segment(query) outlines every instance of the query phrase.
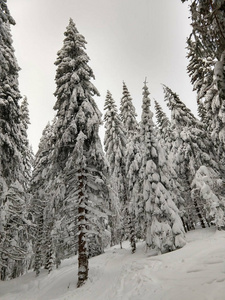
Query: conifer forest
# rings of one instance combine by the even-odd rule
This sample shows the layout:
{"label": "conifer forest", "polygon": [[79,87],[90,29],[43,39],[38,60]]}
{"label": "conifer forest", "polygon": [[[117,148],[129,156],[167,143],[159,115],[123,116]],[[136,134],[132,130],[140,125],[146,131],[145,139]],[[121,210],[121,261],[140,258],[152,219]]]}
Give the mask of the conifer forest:
{"label": "conifer forest", "polygon": [[[170,112],[168,117],[159,102],[151,98],[149,85],[152,80],[143,74],[142,107],[141,121],[137,122],[137,113],[125,78],[121,85],[122,91],[119,108],[109,88],[105,95],[104,111],[100,112],[97,103],[98,90],[94,84],[95,74],[89,64],[85,37],[79,32],[74,20],[70,18],[64,33],[64,38],[55,57],[56,75],[52,79],[56,84],[54,109],[55,117],[46,124],[41,137],[37,153],[33,153],[27,132],[30,122],[28,104],[30,99],[21,96],[18,83],[20,67],[15,54],[10,26],[18,26],[10,12],[10,1],[0,0],[0,281],[7,281],[21,276],[32,270],[38,276],[43,268],[49,273],[58,268],[63,260],[77,255],[78,272],[74,271],[78,288],[85,284],[89,276],[89,259],[103,253],[106,247],[117,245],[123,247],[123,243],[129,241],[131,257],[136,251],[138,241],[144,241],[147,249],[154,249],[158,256],[186,246],[186,234],[193,229],[214,227],[220,231],[225,230],[225,0],[180,0],[189,3],[191,31],[187,38],[188,74],[197,97],[189,101],[197,101],[198,118],[169,86],[163,85],[164,99]],[[100,138],[99,127],[103,124],[105,130],[104,141]],[[152,110],[154,106],[155,120]]]}

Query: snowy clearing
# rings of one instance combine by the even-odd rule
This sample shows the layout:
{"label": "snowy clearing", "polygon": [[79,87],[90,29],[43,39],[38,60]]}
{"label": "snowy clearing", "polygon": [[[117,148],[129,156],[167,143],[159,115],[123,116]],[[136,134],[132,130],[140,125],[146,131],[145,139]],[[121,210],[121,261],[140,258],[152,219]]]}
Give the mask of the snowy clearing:
{"label": "snowy clearing", "polygon": [[124,249],[121,249],[117,246],[106,250],[104,254],[90,259],[90,272],[88,281],[82,288],[76,289],[77,273],[77,257],[65,260],[58,270],[54,270],[48,275],[44,269],[37,279],[33,271],[21,277],[7,282],[0,282],[0,300],[68,300],[72,299],[81,300],[138,300],[181,300],[225,300],[225,231],[218,232],[213,228],[208,229],[198,229],[187,234],[187,245],[183,248],[179,250],[159,256],[153,256],[153,253],[145,251],[145,243],[138,243],[137,253],[131,255],[129,244],[124,242]]}

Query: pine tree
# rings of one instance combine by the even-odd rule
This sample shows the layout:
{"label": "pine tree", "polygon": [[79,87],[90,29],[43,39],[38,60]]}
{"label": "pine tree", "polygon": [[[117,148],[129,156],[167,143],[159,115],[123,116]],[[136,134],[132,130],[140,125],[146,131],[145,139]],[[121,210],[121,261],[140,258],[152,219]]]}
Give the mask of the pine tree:
{"label": "pine tree", "polygon": [[0,220],[0,275],[2,280],[14,278],[24,273],[26,267],[25,258],[27,253],[28,243],[28,226],[30,223],[27,219],[27,206],[26,189],[28,184],[24,171],[26,167],[24,163],[24,154],[26,150],[26,145],[23,145],[24,138],[23,131],[23,125],[20,113],[19,101],[21,97],[18,86],[18,76],[19,68],[15,57],[10,30],[10,25],[16,25],[10,14],[5,0],[0,0],[0,55],[1,59],[0,68],[0,213],[1,211]]}
{"label": "pine tree", "polygon": [[144,211],[143,207],[139,207],[138,203],[140,203],[139,199],[141,196],[141,190],[142,182],[140,174],[141,162],[141,151],[140,134],[138,131],[129,141],[126,148],[126,170],[128,185],[129,204],[128,208],[129,214],[129,224],[130,240],[133,254],[136,250],[136,237],[144,239],[144,225],[142,221],[143,219]]}
{"label": "pine tree", "polygon": [[[88,278],[88,239],[95,235],[101,245],[101,237],[103,233],[106,216],[104,209],[107,205],[107,185],[108,169],[102,148],[98,132],[101,121],[101,114],[92,96],[100,94],[91,82],[94,77],[93,71],[88,65],[89,59],[85,51],[85,46],[86,42],[84,38],[78,31],[72,19],[71,18],[66,30],[63,46],[59,52],[55,63],[57,67],[55,80],[56,82],[56,90],[55,95],[57,99],[54,108],[57,112],[57,119],[55,127],[55,133],[56,141],[49,168],[52,170],[52,192],[59,185],[65,182],[63,196],[56,206],[56,210],[58,215],[58,221],[64,217],[70,223],[73,230],[78,232],[78,287],[82,286]],[[68,211],[67,207],[71,207],[75,213],[72,224],[70,216],[63,216],[62,213]]]}
{"label": "pine tree", "polygon": [[49,222],[48,221],[47,228],[46,227],[45,231],[47,234],[45,248],[45,269],[49,271],[47,272],[50,273],[52,271],[54,262],[53,244],[52,231],[52,227],[53,223]]}
{"label": "pine tree", "polygon": [[173,156],[174,168],[183,187],[183,197],[185,200],[185,204],[187,223],[187,228],[195,227],[195,225],[200,219],[202,227],[206,226],[208,220],[204,220],[200,203],[193,198],[194,201],[190,201],[191,197],[191,185],[197,171],[202,166],[206,166],[212,168],[221,174],[221,168],[212,142],[208,135],[204,125],[198,120],[194,116],[176,94],[171,91],[168,87],[164,87],[165,99],[171,111],[171,119],[172,129],[175,133],[174,135],[175,139],[173,143],[173,150],[172,148]]}
{"label": "pine tree", "polygon": [[[192,31],[192,35],[198,38],[198,41],[204,51],[208,53],[208,56],[212,56],[217,58],[219,60],[224,49],[225,35],[224,19],[225,13],[225,6],[224,1],[215,1],[207,0],[201,1],[195,0],[191,2],[190,6],[191,20],[192,20],[191,25],[193,29]],[[180,0],[184,2],[189,0]]]}
{"label": "pine tree", "polygon": [[43,249],[44,230],[43,228],[44,224],[43,217],[43,213],[42,209],[39,213],[38,218],[36,215],[36,221],[35,223],[37,227],[35,237],[36,239],[34,253],[35,254],[34,261],[34,270],[37,277],[40,273],[40,270],[42,266],[43,262],[43,252],[42,247]]}
{"label": "pine tree", "polygon": [[127,139],[128,139],[134,135],[137,131],[139,127],[136,118],[137,116],[134,105],[133,105],[131,96],[125,83],[123,81],[123,95],[121,99],[120,108],[120,113],[121,119],[124,125],[126,132]]}
{"label": "pine tree", "polygon": [[[158,125],[158,129],[159,131],[157,135],[158,142],[160,148],[164,150],[163,153],[167,162],[173,161],[173,151],[172,153],[174,139],[176,141],[175,133],[171,127],[171,123],[169,119],[157,101],[155,101],[155,106],[156,118]],[[183,221],[184,211],[184,200],[182,196],[182,187],[179,183],[178,175],[176,171],[173,166],[174,165],[170,163],[166,165],[166,168],[164,168],[165,174],[169,180],[168,184],[167,184],[166,188],[171,190],[171,195],[175,204],[178,207],[182,221]]]}
{"label": "pine tree", "polygon": [[185,244],[184,237],[184,231],[181,220],[179,216],[179,211],[172,199],[170,191],[166,188],[168,179],[165,175],[164,169],[165,161],[160,154],[161,148],[160,150],[155,137],[155,127],[152,119],[153,114],[150,110],[150,101],[148,88],[145,81],[143,89],[143,98],[141,122],[141,140],[143,145],[142,162],[143,186],[143,199],[145,203],[146,217],[146,243],[148,247],[153,247],[159,252],[164,252],[171,251],[177,248],[181,247]]}
{"label": "pine tree", "polygon": [[155,107],[156,117],[159,128],[160,134],[164,134],[164,133],[168,128],[170,125],[170,121],[166,114],[165,113],[162,108],[156,100],[155,101]]}
{"label": "pine tree", "polygon": [[206,110],[206,118],[205,122],[208,127],[208,131],[211,132],[214,145],[218,152],[221,161],[225,162],[224,153],[224,102],[225,98],[224,75],[224,58],[225,54],[224,50],[225,38],[225,28],[224,24],[225,10],[225,6],[224,1],[213,1],[209,0],[203,1],[198,1],[196,0],[191,3],[190,7],[192,31],[189,41],[190,54],[189,55],[191,60],[188,69],[189,73],[192,77],[192,81],[196,86],[196,82],[199,92],[199,97],[204,97],[204,103]]}
{"label": "pine tree", "polygon": [[189,63],[187,69],[189,75],[191,79],[191,83],[193,84],[193,90],[197,92],[197,100],[203,99],[207,91],[210,87],[213,81],[213,71],[214,61],[215,57],[210,57],[208,52],[204,50],[204,49],[197,36],[196,35],[192,35],[188,38],[187,43],[188,54],[187,56],[189,60]]}
{"label": "pine tree", "polygon": [[172,145],[172,139],[173,133],[171,129],[171,123],[165,112],[164,112],[162,108],[156,100],[155,101],[155,113],[157,124],[158,131],[158,135],[159,141],[164,148],[168,155],[170,153]]}
{"label": "pine tree", "polygon": [[202,99],[198,99],[197,102],[197,107],[198,115],[200,119],[200,120],[203,124],[203,125],[207,126],[207,111],[205,103],[202,101],[200,100]]}
{"label": "pine tree", "polygon": [[197,171],[195,175],[191,185],[192,189],[191,194],[193,201],[198,201],[202,207],[202,211],[204,215],[205,220],[207,220],[208,225],[213,224],[220,230],[225,228],[224,200],[225,200],[223,190],[224,182],[221,178],[220,174],[211,168],[212,167],[201,166]]}
{"label": "pine tree", "polygon": [[224,139],[225,133],[225,73],[224,69],[225,63],[225,50],[221,56],[220,60],[216,62],[214,69],[214,73],[212,86],[210,88],[207,92],[205,97],[206,107],[206,120],[209,120],[208,130],[211,132],[211,136],[218,153],[220,160],[224,165],[225,159],[225,137]]}
{"label": "pine tree", "polygon": [[[134,170],[132,165],[133,163],[134,155],[131,153],[136,151],[135,148],[137,145],[137,136],[139,132],[139,125],[136,119],[137,116],[135,108],[132,102],[132,98],[124,81],[123,84],[123,95],[121,99],[120,108],[120,115],[125,129],[125,133],[127,140],[126,154],[125,155],[126,159],[125,164],[126,166],[124,176],[126,181],[127,199],[126,210],[125,208],[126,213],[124,214],[128,215],[127,223],[130,239],[133,254],[136,250],[136,246],[135,235],[136,235],[135,228],[135,207],[136,205],[134,201],[134,192],[135,194],[134,185],[132,188],[130,178],[135,174],[132,174]],[[129,150],[129,155],[127,154]]]}
{"label": "pine tree", "polygon": [[31,198],[31,205],[29,213],[35,225],[36,230],[32,232],[33,237],[33,241],[34,261],[33,266],[37,276],[38,276],[40,272],[40,268],[43,266],[45,258],[45,245],[49,240],[50,236],[48,230],[47,223],[52,221],[52,216],[47,212],[49,211],[53,212],[51,199],[48,193],[48,186],[51,176],[49,168],[48,170],[48,165],[50,161],[53,149],[55,140],[54,135],[54,121],[53,124],[48,123],[42,133],[42,136],[39,145],[38,150],[35,156],[34,165],[34,169],[32,174],[30,190]]}
{"label": "pine tree", "polygon": [[125,162],[125,155],[126,143],[127,141],[124,128],[121,120],[118,113],[116,105],[111,93],[108,90],[107,93],[104,108],[105,112],[106,111],[104,116],[105,128],[104,146],[107,159],[110,167],[111,183],[112,192],[111,193],[112,199],[110,203],[112,213],[112,217],[110,219],[111,237],[112,241],[111,244],[114,245],[122,241],[124,233],[124,223],[122,226],[122,215],[118,214],[119,210],[124,209],[124,202],[123,195],[127,192],[123,190],[126,189],[124,178]]}
{"label": "pine tree", "polygon": [[[30,121],[28,105],[27,97],[25,96],[22,101],[21,105],[20,106],[20,111],[22,128],[21,132],[22,132],[23,141],[24,148],[23,159],[25,167],[24,174],[28,183],[30,182],[32,174],[32,164],[34,160],[34,155],[31,147],[29,144],[28,136],[27,132]],[[25,187],[28,189],[29,187],[30,186]]]}

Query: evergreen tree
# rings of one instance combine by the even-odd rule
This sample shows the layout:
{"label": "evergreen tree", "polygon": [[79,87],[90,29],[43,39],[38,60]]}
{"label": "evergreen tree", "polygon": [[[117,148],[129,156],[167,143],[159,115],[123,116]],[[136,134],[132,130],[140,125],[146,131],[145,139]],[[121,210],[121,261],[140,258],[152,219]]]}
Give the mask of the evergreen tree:
{"label": "evergreen tree", "polygon": [[123,81],[123,96],[121,100],[120,111],[124,126],[126,129],[127,142],[126,151],[126,174],[128,190],[128,194],[129,202],[128,206],[129,216],[128,224],[130,235],[130,240],[133,254],[136,250],[136,238],[145,238],[145,209],[143,205],[142,196],[142,178],[140,174],[141,162],[141,148],[140,131],[140,127],[136,119],[137,114],[136,113],[134,105],[133,107],[132,99],[125,83]]}
{"label": "evergreen tree", "polygon": [[131,186],[132,178],[134,174],[132,174],[134,170],[132,165],[135,154],[131,153],[135,153],[137,144],[137,136],[140,128],[138,123],[136,119],[137,116],[135,108],[132,102],[133,102],[132,98],[124,81],[123,84],[123,95],[121,99],[120,108],[120,114],[122,122],[124,126],[127,140],[126,154],[125,155],[126,159],[125,163],[126,167],[124,177],[125,175],[127,194],[127,201],[126,205],[125,214],[128,216],[127,221],[127,225],[130,237],[130,240],[133,254],[136,250],[135,234],[135,207],[136,205],[134,201],[134,195],[137,187]]}
{"label": "evergreen tree", "polygon": [[44,231],[43,227],[44,225],[43,214],[43,210],[38,209],[40,210],[38,217],[36,217],[35,223],[37,227],[35,237],[36,237],[34,255],[35,253],[34,262],[34,270],[37,277],[40,273],[40,270],[42,266],[43,262],[43,247]]}
{"label": "evergreen tree", "polygon": [[200,120],[203,124],[203,125],[207,126],[207,112],[205,103],[202,101],[200,100],[202,99],[198,99],[197,102],[197,107],[198,115],[200,119]]}
{"label": "evergreen tree", "polygon": [[[123,124],[119,116],[115,102],[110,92],[108,90],[107,93],[105,103],[104,110],[106,110],[104,118],[105,124],[105,132],[104,143],[106,155],[108,161],[110,165],[111,173],[117,177],[119,172],[118,168],[120,168],[121,164],[121,160],[124,158],[125,154],[126,143],[127,143],[126,135]],[[121,181],[121,177],[120,179],[117,181]]]}
{"label": "evergreen tree", "polygon": [[171,162],[173,161],[173,153],[172,151],[173,147],[173,143],[175,139],[175,133],[171,127],[171,123],[169,119],[157,101],[155,101],[156,120],[157,120],[159,132],[157,136],[160,149],[164,149],[164,153],[165,159],[168,163],[164,169],[165,174],[169,180],[166,186],[167,189],[171,190],[171,195],[174,202],[177,206],[179,210],[179,214],[183,222],[184,210],[184,200],[182,196],[182,187],[179,182],[178,175]]}
{"label": "evergreen tree", "polygon": [[153,120],[152,121],[153,114],[150,110],[150,101],[148,88],[145,81],[143,89],[143,98],[141,122],[141,140],[143,145],[142,162],[143,186],[143,199],[145,203],[146,217],[146,242],[148,247],[153,247],[159,252],[164,252],[171,251],[177,248],[181,247],[185,244],[184,237],[184,231],[178,209],[172,199],[170,191],[166,188],[168,179],[165,175],[164,169],[165,161],[160,153],[161,151],[155,137],[155,130]]}
{"label": "evergreen tree", "polygon": [[[29,183],[31,179],[32,173],[32,164],[34,160],[34,155],[31,147],[29,144],[29,142],[27,132],[30,121],[28,105],[27,97],[25,96],[22,101],[21,105],[20,105],[21,125],[21,130],[23,139],[22,144],[23,142],[24,148],[23,159],[25,168],[24,172],[25,178],[26,176],[27,183]],[[29,187],[30,186],[25,187],[28,189]]]}
{"label": "evergreen tree", "polygon": [[128,139],[134,135],[137,131],[139,126],[138,125],[136,118],[137,115],[135,109],[134,105],[133,105],[131,96],[125,83],[123,81],[123,94],[120,105],[120,113],[121,119],[124,125],[126,131],[126,135]]}
{"label": "evergreen tree", "polygon": [[138,206],[141,202],[140,199],[142,191],[141,192],[142,182],[140,174],[141,162],[141,151],[140,134],[138,131],[129,141],[127,145],[126,152],[126,170],[128,185],[129,205],[128,209],[130,218],[129,219],[129,228],[131,245],[133,254],[136,250],[136,237],[144,239],[144,230],[145,226],[143,221],[144,217],[144,210],[143,206]]}
{"label": "evergreen tree", "polygon": [[107,184],[108,170],[98,133],[99,127],[101,123],[101,114],[92,96],[100,94],[91,82],[94,77],[92,69],[88,65],[89,59],[85,51],[85,46],[86,42],[84,38],[78,31],[72,19],[70,19],[69,24],[66,30],[63,46],[59,52],[55,63],[57,67],[55,80],[56,82],[56,90],[55,95],[57,99],[54,108],[57,112],[57,119],[55,127],[56,142],[49,167],[52,173],[52,193],[56,189],[58,185],[63,184],[65,189],[61,201],[57,203],[56,208],[59,217],[63,218],[62,211],[68,211],[67,206],[71,207],[75,213],[73,223],[68,215],[64,217],[78,233],[78,287],[82,286],[88,278],[88,239],[94,235],[101,245],[106,215],[103,210],[107,205]]}
{"label": "evergreen tree", "polygon": [[220,174],[211,168],[205,166],[201,166],[197,171],[195,175],[191,185],[192,189],[191,194],[193,201],[198,201],[203,208],[204,219],[208,221],[208,226],[213,223],[219,230],[224,229],[225,223],[224,205],[225,201],[223,189],[225,181],[221,180]]}
{"label": "evergreen tree", "polygon": [[[225,12],[225,6],[224,1],[199,0],[191,1],[190,7],[192,31],[193,36],[198,39],[198,42],[203,50],[207,53],[209,57],[215,57],[220,60],[221,55],[224,50],[225,34],[224,20]],[[184,2],[189,0],[180,0]]]}
{"label": "evergreen tree", "polygon": [[224,76],[224,58],[225,54],[224,50],[225,38],[225,28],[224,24],[225,10],[225,6],[224,1],[210,1],[212,0],[200,1],[196,0],[191,2],[190,8],[192,31],[189,41],[190,50],[189,55],[191,59],[188,70],[192,77],[192,82],[196,84],[196,82],[199,92],[199,97],[205,97],[206,117],[205,123],[207,124],[208,129],[211,133],[215,148],[217,149],[220,160],[224,163],[225,160],[224,155],[224,102],[225,97]]}
{"label": "evergreen tree", "polygon": [[36,230],[32,233],[33,237],[33,243],[34,259],[33,266],[37,276],[40,274],[40,269],[43,265],[45,260],[45,246],[51,238],[49,233],[47,224],[52,221],[52,215],[50,215],[49,210],[53,213],[52,203],[51,199],[48,194],[48,185],[50,182],[51,175],[48,166],[52,153],[55,141],[54,136],[54,121],[53,124],[48,123],[43,131],[38,150],[35,156],[34,169],[32,175],[30,191],[31,196],[31,200],[30,215],[35,225]]}
{"label": "evergreen tree", "polygon": [[158,131],[158,139],[160,143],[165,150],[167,154],[168,155],[169,155],[171,150],[172,144],[172,139],[173,133],[171,129],[171,123],[165,112],[164,112],[162,108],[156,100],[155,101],[155,113]]}
{"label": "evergreen tree", "polygon": [[211,133],[211,136],[215,146],[217,149],[220,160],[224,165],[225,159],[225,73],[224,69],[225,63],[225,50],[221,56],[220,60],[216,62],[214,69],[213,83],[209,90],[207,91],[206,96],[206,111],[207,109],[206,118],[208,120],[210,120],[208,128]]}
{"label": "evergreen tree", "polygon": [[122,226],[122,215],[118,214],[118,210],[124,209],[124,200],[123,196],[126,192],[126,188],[124,175],[125,167],[125,153],[126,145],[127,141],[123,124],[119,116],[115,102],[110,92],[108,90],[107,93],[104,108],[105,112],[106,111],[104,116],[105,128],[104,146],[105,148],[106,157],[109,163],[110,168],[111,182],[111,186],[113,193],[111,193],[112,197],[110,203],[112,214],[112,218],[110,218],[110,222],[112,245],[114,245],[122,241],[124,233],[124,223]]}
{"label": "evergreen tree", "polygon": [[193,90],[197,92],[197,99],[199,100],[203,98],[210,87],[213,81],[213,76],[214,56],[213,58],[208,55],[210,54],[206,52],[202,46],[197,36],[195,35],[191,35],[187,41],[188,47],[187,45],[189,63],[187,69],[189,75],[191,79],[191,83],[193,84]]}
{"label": "evergreen tree", "polygon": [[30,224],[27,219],[27,202],[26,195],[27,179],[24,173],[25,166],[24,161],[24,154],[27,146],[23,144],[24,139],[23,130],[23,126],[20,113],[19,100],[21,97],[18,86],[18,76],[19,68],[15,57],[10,30],[10,25],[16,25],[10,14],[5,0],[0,0],[0,55],[1,59],[0,68],[0,213],[0,275],[2,280],[14,278],[22,274],[25,270],[26,266],[25,259],[28,246],[28,234],[27,229]]}
{"label": "evergreen tree", "polygon": [[155,101],[155,107],[156,119],[158,124],[159,130],[161,135],[163,135],[166,130],[167,130],[170,125],[170,121],[166,114],[165,113],[162,108],[156,100]]}
{"label": "evergreen tree", "polygon": [[212,168],[221,174],[221,168],[213,145],[202,123],[198,121],[176,94],[171,91],[168,87],[164,87],[165,99],[171,111],[171,119],[172,129],[174,132],[174,138],[172,153],[173,151],[173,156],[174,168],[178,175],[181,185],[183,185],[183,197],[185,200],[186,219],[186,224],[189,229],[193,227],[200,219],[202,227],[206,226],[208,220],[204,220],[200,203],[194,197],[192,202],[191,200],[191,184],[198,169],[202,166],[206,166]]}

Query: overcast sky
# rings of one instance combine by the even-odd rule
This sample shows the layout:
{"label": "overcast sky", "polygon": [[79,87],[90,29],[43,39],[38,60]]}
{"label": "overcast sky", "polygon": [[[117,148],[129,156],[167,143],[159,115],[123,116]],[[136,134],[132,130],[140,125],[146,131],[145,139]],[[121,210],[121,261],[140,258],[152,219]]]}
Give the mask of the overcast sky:
{"label": "overcast sky", "polygon": [[12,33],[16,57],[21,68],[19,79],[21,94],[28,96],[31,124],[29,130],[29,138],[35,152],[36,152],[42,132],[47,122],[52,120],[55,113],[53,107],[56,100],[53,95],[55,88],[55,63],[57,51],[63,46],[64,33],[71,17],[74,21],[78,30],[85,38],[87,42],[87,53],[91,60],[89,64],[93,69],[96,79],[94,83],[101,95],[96,101],[102,113],[107,89],[111,92],[118,106],[122,95],[122,82],[125,81],[132,97],[140,120],[143,80],[147,78],[151,99],[155,99],[165,108],[161,83],[168,85],[171,89],[179,94],[181,99],[195,114],[196,106],[195,95],[192,91],[192,87],[186,71],[187,62],[186,58],[186,39],[191,30],[187,4],[182,4],[180,0],[32,0],[8,0],[8,7],[16,22],[12,29]]}

